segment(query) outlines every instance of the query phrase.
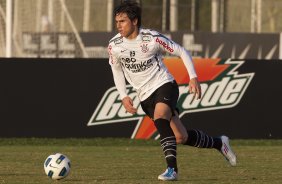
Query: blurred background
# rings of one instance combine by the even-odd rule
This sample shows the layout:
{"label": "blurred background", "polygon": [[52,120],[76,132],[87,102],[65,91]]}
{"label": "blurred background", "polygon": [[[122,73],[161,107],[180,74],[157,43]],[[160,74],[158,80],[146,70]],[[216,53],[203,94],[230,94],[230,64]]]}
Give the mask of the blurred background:
{"label": "blurred background", "polygon": [[[143,11],[142,23],[143,27],[157,30],[164,33],[178,42],[191,52],[194,57],[234,57],[244,59],[281,59],[281,51],[282,13],[282,0],[136,0],[141,4]],[[0,57],[60,57],[107,58],[107,53],[106,48],[108,41],[115,33],[115,24],[113,14],[113,8],[122,0],[0,0]],[[210,44],[209,40],[216,40]]]}

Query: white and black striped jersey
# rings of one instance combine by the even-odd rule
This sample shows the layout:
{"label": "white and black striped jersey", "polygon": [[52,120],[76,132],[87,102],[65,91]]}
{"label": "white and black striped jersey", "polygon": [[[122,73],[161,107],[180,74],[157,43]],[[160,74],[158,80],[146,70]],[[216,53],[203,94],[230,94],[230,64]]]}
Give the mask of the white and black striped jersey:
{"label": "white and black striped jersey", "polygon": [[175,80],[162,61],[162,54],[164,51],[177,56],[181,57],[188,71],[190,78],[194,78],[197,77],[193,64],[192,59],[187,50],[170,39],[155,31],[147,29],[139,29],[139,35],[134,39],[130,40],[125,38],[118,34],[109,41],[108,52],[109,50],[109,63],[112,69],[115,84],[122,100],[126,95],[126,83],[125,78],[136,90],[140,101],[143,101],[147,98],[158,88],[165,83]]}

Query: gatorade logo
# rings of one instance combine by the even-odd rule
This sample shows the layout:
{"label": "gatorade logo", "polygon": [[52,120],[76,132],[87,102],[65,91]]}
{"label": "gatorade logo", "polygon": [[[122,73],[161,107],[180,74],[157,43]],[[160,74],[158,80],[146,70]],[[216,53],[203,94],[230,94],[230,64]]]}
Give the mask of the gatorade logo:
{"label": "gatorade logo", "polygon": [[[240,67],[245,61],[212,59],[195,59],[194,63],[202,89],[202,97],[199,101],[193,98],[193,94],[189,94],[188,89],[189,77],[185,67],[181,59],[166,59],[164,62],[178,83],[180,91],[178,105],[180,112],[180,118],[187,113],[216,110],[220,109],[231,108],[237,105],[240,101],[248,87],[254,76],[254,73],[237,74],[237,68]],[[145,114],[142,109],[136,93],[131,86],[127,86],[127,94],[134,100],[134,106],[137,107],[137,113],[133,115],[127,112],[123,106],[116,87],[112,87],[106,91],[99,104],[95,110],[87,126],[92,126],[104,124],[124,122],[134,120],[138,121],[137,125],[131,137],[133,138],[144,139],[153,138],[158,135],[152,121]]]}

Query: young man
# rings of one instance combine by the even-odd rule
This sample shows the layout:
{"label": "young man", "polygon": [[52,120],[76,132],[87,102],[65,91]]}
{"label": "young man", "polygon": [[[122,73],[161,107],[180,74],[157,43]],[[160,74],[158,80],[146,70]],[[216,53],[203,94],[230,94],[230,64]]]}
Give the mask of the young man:
{"label": "young man", "polygon": [[108,48],[109,52],[109,63],[111,66],[114,80],[117,90],[119,91],[122,102],[127,112],[134,114],[137,110],[134,106],[132,99],[127,95],[126,88],[126,79],[136,90],[143,110],[153,121],[160,135],[160,140],[167,164],[167,168],[164,173],[158,176],[158,180],[177,180],[177,172],[176,145],[180,143],[200,148],[214,148],[220,151],[233,167],[236,165],[236,157],[229,145],[229,139],[225,135],[218,138],[213,138],[198,130],[186,130],[186,129],[179,118],[176,106],[179,94],[178,86],[172,75],[168,71],[162,60],[162,52],[166,52],[181,57],[189,74],[190,79],[189,86],[189,92],[194,94],[197,99],[201,99],[201,87],[198,81],[191,57],[185,49],[156,31],[140,28],[141,24],[141,9],[136,2],[125,1],[115,8],[114,12],[117,29],[119,33],[110,40]]}

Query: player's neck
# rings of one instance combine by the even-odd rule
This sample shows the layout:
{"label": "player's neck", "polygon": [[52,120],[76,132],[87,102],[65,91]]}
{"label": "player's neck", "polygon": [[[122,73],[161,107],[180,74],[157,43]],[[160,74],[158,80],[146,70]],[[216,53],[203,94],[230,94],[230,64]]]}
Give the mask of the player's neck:
{"label": "player's neck", "polygon": [[131,40],[136,39],[137,35],[138,37],[139,32],[139,28],[137,26],[132,33],[126,37],[126,39]]}

